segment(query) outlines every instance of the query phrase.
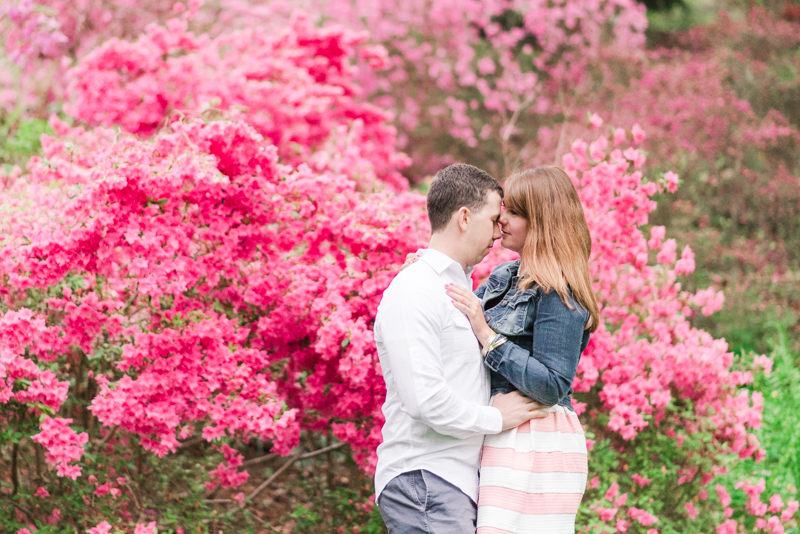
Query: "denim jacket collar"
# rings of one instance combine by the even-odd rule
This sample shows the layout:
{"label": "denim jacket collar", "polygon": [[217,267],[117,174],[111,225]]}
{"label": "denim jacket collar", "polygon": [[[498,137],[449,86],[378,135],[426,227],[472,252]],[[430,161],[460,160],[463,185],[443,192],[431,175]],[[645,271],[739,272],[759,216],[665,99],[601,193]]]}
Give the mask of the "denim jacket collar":
{"label": "denim jacket collar", "polygon": [[520,261],[518,258],[517,260],[504,263],[495,268],[491,274],[489,280],[487,280],[490,292],[493,292],[499,289],[504,289],[508,287],[510,281],[519,274]]}
{"label": "denim jacket collar", "polygon": [[507,262],[498,266],[492,274],[501,277],[506,278],[510,278],[518,275],[521,260],[518,259],[513,261]]}

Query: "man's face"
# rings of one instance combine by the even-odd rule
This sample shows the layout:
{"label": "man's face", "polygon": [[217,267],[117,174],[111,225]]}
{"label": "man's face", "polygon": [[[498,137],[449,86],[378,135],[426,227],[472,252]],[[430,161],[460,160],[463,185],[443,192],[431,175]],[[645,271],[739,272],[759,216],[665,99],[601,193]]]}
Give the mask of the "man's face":
{"label": "man's face", "polygon": [[489,252],[495,241],[501,237],[501,231],[498,223],[501,213],[501,205],[502,201],[500,195],[493,190],[486,193],[486,201],[480,210],[471,213],[470,221],[467,231],[467,245],[469,249],[469,256],[475,260],[469,265],[476,265],[482,261]]}

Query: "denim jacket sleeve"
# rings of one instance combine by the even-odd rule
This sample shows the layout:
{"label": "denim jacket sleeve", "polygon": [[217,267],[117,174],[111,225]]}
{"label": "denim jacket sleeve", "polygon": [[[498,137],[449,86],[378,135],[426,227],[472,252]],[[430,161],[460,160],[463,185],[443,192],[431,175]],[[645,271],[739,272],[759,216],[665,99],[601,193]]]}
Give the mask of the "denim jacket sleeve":
{"label": "denim jacket sleeve", "polygon": [[507,379],[524,395],[546,406],[557,404],[572,391],[571,386],[575,376],[580,356],[588,341],[588,331],[583,330],[590,314],[573,301],[573,310],[569,309],[561,300],[556,291],[552,290],[548,293],[542,293],[538,303],[534,324],[532,353],[509,341],[489,353],[485,360],[487,366]]}

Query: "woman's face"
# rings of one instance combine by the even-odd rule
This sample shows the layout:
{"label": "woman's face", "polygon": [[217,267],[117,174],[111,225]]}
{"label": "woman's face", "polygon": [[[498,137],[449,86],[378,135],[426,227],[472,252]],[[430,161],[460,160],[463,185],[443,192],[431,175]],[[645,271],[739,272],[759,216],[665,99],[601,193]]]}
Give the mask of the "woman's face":
{"label": "woman's face", "polygon": [[501,245],[505,248],[521,254],[523,249],[528,229],[528,225],[527,221],[524,217],[510,209],[504,207],[499,220],[500,227],[502,234]]}

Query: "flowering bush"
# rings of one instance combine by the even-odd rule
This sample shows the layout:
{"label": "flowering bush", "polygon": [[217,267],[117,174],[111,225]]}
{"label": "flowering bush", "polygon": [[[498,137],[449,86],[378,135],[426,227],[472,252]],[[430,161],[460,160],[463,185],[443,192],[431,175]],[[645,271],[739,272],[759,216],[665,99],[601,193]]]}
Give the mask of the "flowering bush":
{"label": "flowering bush", "polygon": [[472,160],[498,175],[510,171],[515,165],[530,160],[530,144],[518,159],[520,150],[513,143],[521,138],[532,142],[530,132],[519,128],[525,117],[557,116],[568,111],[564,98],[582,84],[589,67],[609,50],[639,50],[644,44],[644,32],[647,22],[643,5],[627,0],[574,0],[551,3],[535,0],[495,1],[453,0],[432,4],[415,0],[404,4],[400,11],[393,2],[352,3],[348,2],[320,2],[314,5],[326,16],[356,28],[368,27],[373,38],[385,46],[389,53],[387,75],[378,77],[366,76],[363,83],[374,95],[375,101],[395,111],[401,144],[413,157],[417,174],[435,171],[442,164],[455,158]]}
{"label": "flowering bush", "polygon": [[[122,375],[110,385],[110,375],[92,374],[100,389],[91,409],[101,422],[146,436],[141,445],[159,454],[176,449],[177,439],[193,435],[195,421],[211,421],[210,425],[195,429],[211,441],[224,435],[249,434],[274,441],[277,450],[287,452],[296,440],[296,410],[280,408],[279,401],[316,408],[324,418],[371,415],[372,403],[345,398],[344,390],[326,396],[319,381],[347,382],[370,397],[379,393],[361,382],[375,379],[374,373],[353,372],[349,367],[373,356],[363,314],[374,312],[382,285],[410,245],[415,246],[416,226],[406,213],[420,210],[420,196],[375,194],[363,204],[352,180],[332,174],[315,174],[305,165],[295,168],[279,164],[275,151],[250,127],[237,122],[176,123],[171,131],[146,142],[128,138],[103,145],[104,135],[88,135],[56,121],[52,124],[62,137],[45,144],[45,158],[30,165],[32,173],[17,184],[62,184],[50,194],[72,197],[59,203],[60,220],[36,234],[29,233],[26,223],[14,224],[4,246],[9,307],[24,290],[41,288],[51,324],[34,335],[29,349],[40,359],[51,360],[66,353],[92,354],[101,345],[119,345],[117,369],[137,376]],[[308,307],[277,307],[277,302],[302,298]],[[311,371],[302,390],[296,380],[301,368]],[[292,355],[277,373],[269,367]],[[291,391],[279,392],[278,381],[292,384]],[[343,406],[329,405],[334,397],[342,397]],[[340,348],[343,340],[350,341],[346,352]]]}
{"label": "flowering bush", "polygon": [[262,29],[250,29],[209,39],[187,32],[185,22],[173,18],[168,27],[151,26],[134,42],[110,40],[83,58],[73,72],[70,93],[76,97],[66,110],[89,125],[118,125],[128,131],[144,136],[151,135],[164,121],[214,108],[226,112],[226,116],[244,119],[275,145],[282,160],[293,165],[305,163],[315,169],[347,174],[355,180],[365,180],[374,175],[397,190],[407,189],[407,182],[397,171],[408,164],[407,158],[394,150],[395,132],[387,123],[388,115],[382,110],[358,100],[359,89],[353,82],[354,68],[350,62],[360,58],[376,68],[384,64],[380,50],[363,45],[366,37],[336,27],[316,29],[303,16],[295,16],[288,29],[277,35],[265,34]]}

